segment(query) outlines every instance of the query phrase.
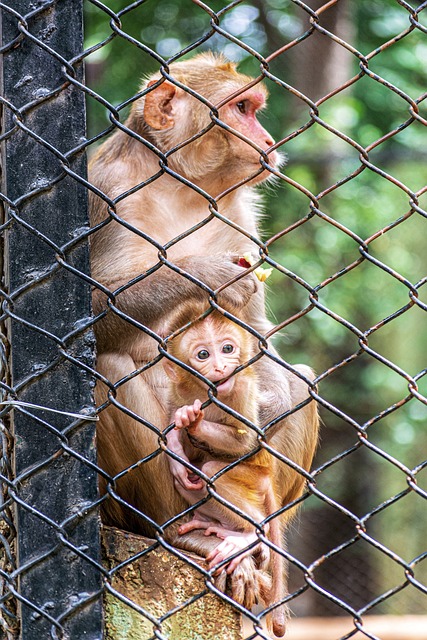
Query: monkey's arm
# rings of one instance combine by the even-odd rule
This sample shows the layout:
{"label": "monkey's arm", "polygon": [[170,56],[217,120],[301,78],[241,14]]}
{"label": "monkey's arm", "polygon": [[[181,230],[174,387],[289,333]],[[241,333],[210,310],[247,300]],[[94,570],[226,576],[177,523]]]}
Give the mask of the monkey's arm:
{"label": "monkey's arm", "polygon": [[255,449],[257,442],[256,433],[231,416],[227,416],[229,423],[223,423],[204,419],[207,410],[202,411],[200,399],[196,399],[192,405],[186,405],[177,409],[174,415],[176,430],[186,430],[190,442],[194,448],[209,453],[213,458],[229,460],[234,459]]}
{"label": "monkey's arm", "polygon": [[256,449],[257,443],[256,433],[238,421],[231,422],[232,418],[230,416],[230,423],[226,424],[217,422],[212,422],[204,419],[194,426],[193,424],[189,426],[187,430],[189,439],[193,446],[208,452],[214,458],[227,460],[234,459]]}
{"label": "monkey's arm", "polygon": [[[178,304],[191,299],[199,301],[204,297],[208,308],[209,293],[199,286],[165,265],[141,280],[137,281],[116,295],[113,304],[120,312],[144,325],[152,327],[162,318],[175,309]],[[244,273],[243,269],[235,263],[231,254],[217,256],[194,256],[175,260],[174,265],[183,271],[190,274],[213,290],[218,288],[236,276]],[[107,314],[96,326],[98,350],[104,351],[111,348],[111,344],[119,342],[122,349],[137,338],[140,330],[109,308],[107,295],[96,287],[93,292],[93,309],[96,316],[107,309]],[[237,308],[243,308],[257,289],[256,277],[249,275],[226,287],[218,296],[219,303]],[[132,279],[131,275],[124,283],[122,279],[112,279],[106,286],[112,293]],[[132,276],[137,277],[139,273]]]}

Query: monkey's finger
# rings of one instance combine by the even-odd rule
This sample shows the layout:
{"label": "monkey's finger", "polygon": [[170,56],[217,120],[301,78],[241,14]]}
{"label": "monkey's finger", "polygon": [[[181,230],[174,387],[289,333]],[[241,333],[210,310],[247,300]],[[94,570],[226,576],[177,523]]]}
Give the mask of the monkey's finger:
{"label": "monkey's finger", "polygon": [[[226,572],[228,575],[232,574],[237,567],[245,556],[249,555],[249,552],[246,552],[239,555],[239,556],[235,558],[227,565]],[[237,551],[237,550],[238,549],[234,550]]]}
{"label": "monkey's finger", "polygon": [[[224,556],[220,553],[216,554],[218,555],[215,555],[209,563],[208,561],[208,567],[211,571],[213,569],[227,558]],[[219,574],[226,567],[222,566],[215,571],[213,575],[215,576]]]}
{"label": "monkey's finger", "polygon": [[182,420],[181,409],[178,409],[175,413],[175,425],[176,429],[182,429],[183,427]]}
{"label": "monkey's finger", "polygon": [[201,409],[202,405],[201,401],[198,399],[196,399],[193,405],[193,409],[195,418],[196,426],[200,423],[204,416],[204,411]]}
{"label": "monkey's finger", "polygon": [[[214,571],[212,575],[216,578],[217,577],[224,571],[224,565],[221,566],[221,567]],[[209,567],[207,567],[211,570],[214,569],[216,563],[213,565],[209,565]],[[226,576],[228,572],[226,570],[225,572]],[[226,566],[225,569],[227,566],[226,564]],[[218,562],[219,564],[219,561]]]}
{"label": "monkey's finger", "polygon": [[226,539],[218,546],[218,550],[220,551],[223,556],[223,560],[224,559],[233,554],[239,551],[239,548],[232,542]]}
{"label": "monkey's finger", "polygon": [[184,481],[185,488],[191,491],[194,491],[203,489],[205,484],[203,480],[195,473],[187,472]]}
{"label": "monkey's finger", "polygon": [[180,421],[180,428],[188,428],[191,424],[191,418],[188,416],[187,407],[183,407],[181,410],[179,421]]}
{"label": "monkey's finger", "polygon": [[178,533],[181,535],[196,529],[206,529],[209,523],[205,521],[196,520],[192,520],[187,523],[182,524],[178,529]]}
{"label": "monkey's finger", "polygon": [[[223,540],[224,540],[229,537],[235,536],[239,536],[238,532],[233,531],[217,525],[211,525],[208,530],[210,535],[214,534],[215,535],[219,538]],[[243,536],[243,534],[240,534],[241,535]]]}
{"label": "monkey's finger", "polygon": [[[207,562],[210,563],[215,559],[220,552],[220,547],[221,547],[223,543],[222,543],[219,545],[209,553],[206,557]],[[213,564],[217,564],[219,562],[217,561]]]}
{"label": "monkey's finger", "polygon": [[[236,542],[226,538],[207,558],[210,563],[209,567],[212,568],[220,562],[232,556],[240,551],[239,555],[235,558],[231,560],[226,569],[227,574],[232,574],[244,557],[251,555],[252,549],[244,551],[241,543],[236,544]],[[243,545],[246,546],[246,541]]]}
{"label": "monkey's finger", "polygon": [[192,406],[188,406],[184,409],[186,409],[185,416],[186,421],[189,423],[184,426],[189,426],[196,421],[197,417],[197,415]]}
{"label": "monkey's finger", "polygon": [[224,540],[227,534],[226,534],[222,528],[215,526],[210,526],[206,529],[205,534],[206,536],[211,535],[215,535],[219,538]]}
{"label": "monkey's finger", "polygon": [[220,547],[221,547],[223,543],[221,543],[221,544],[211,551],[206,558],[206,559],[210,566],[213,566],[219,563],[223,558],[221,558],[221,552]]}
{"label": "monkey's finger", "polygon": [[210,568],[211,568],[218,564],[227,558],[238,550],[233,544],[226,541],[224,541],[213,550],[206,559],[210,561]]}
{"label": "monkey's finger", "polygon": [[[231,556],[235,554],[239,550],[231,545],[226,547],[219,553],[215,556],[209,564],[209,569],[215,569],[215,567],[225,561]],[[242,557],[240,556],[231,562],[233,562],[233,567],[237,567]],[[222,565],[214,572],[214,576],[217,576],[220,572],[224,570],[224,565]],[[229,569],[230,565],[228,563],[225,568],[227,574],[234,572]]]}

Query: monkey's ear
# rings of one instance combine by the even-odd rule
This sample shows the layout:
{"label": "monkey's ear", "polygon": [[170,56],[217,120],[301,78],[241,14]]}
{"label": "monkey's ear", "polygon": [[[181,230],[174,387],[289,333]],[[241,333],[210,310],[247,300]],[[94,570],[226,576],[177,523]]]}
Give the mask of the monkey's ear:
{"label": "monkey's ear", "polygon": [[[168,81],[164,82],[145,96],[144,109],[144,120],[148,125],[157,130],[163,130],[173,128],[175,121],[171,114],[172,112],[172,101],[177,91],[176,87]],[[159,81],[153,80],[147,84],[148,88]]]}
{"label": "monkey's ear", "polygon": [[165,358],[163,360],[163,365],[165,372],[172,382],[177,382],[179,377],[177,371],[175,367],[170,361]]}

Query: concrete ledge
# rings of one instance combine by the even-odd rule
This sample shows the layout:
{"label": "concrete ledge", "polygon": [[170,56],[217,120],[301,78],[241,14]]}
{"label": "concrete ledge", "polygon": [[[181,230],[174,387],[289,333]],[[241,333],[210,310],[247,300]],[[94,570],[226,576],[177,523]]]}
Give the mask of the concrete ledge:
{"label": "concrete ledge", "polygon": [[[146,555],[127,564],[112,574],[111,587],[125,599],[142,608],[147,616],[133,608],[114,594],[107,592],[105,598],[105,640],[147,640],[153,638],[155,626],[148,616],[154,617],[159,623],[162,616],[167,616],[161,623],[160,631],[163,638],[173,640],[242,640],[241,617],[232,607],[213,594],[209,593],[180,609],[183,604],[193,597],[205,591],[204,579],[199,572],[164,549],[157,548]],[[104,527],[102,535],[104,565],[111,571],[116,567],[151,546],[153,541],[140,536],[110,527]],[[205,561],[193,554],[185,553],[203,567]],[[172,615],[167,614],[174,611]]]}
{"label": "concrete ledge", "polygon": [[[243,633],[240,614],[214,594],[208,593],[186,606],[182,605],[205,590],[204,580],[199,572],[164,549],[158,548],[144,556],[128,563],[129,559],[143,551],[153,544],[152,540],[114,528],[104,527],[102,535],[104,564],[112,573],[111,585],[118,595],[107,592],[105,599],[105,640],[148,640],[154,638],[155,620],[160,624],[161,637],[170,640],[241,640],[253,634],[253,626],[247,622]],[[363,617],[365,630],[370,636],[388,640],[427,640],[427,616],[376,616],[368,615]],[[333,640],[345,636],[355,628],[351,617],[291,618],[285,640]],[[201,567],[205,566],[203,559],[186,552],[188,557],[196,561]],[[358,632],[351,637],[355,640],[366,640],[366,634]],[[135,610],[126,600],[143,609],[147,615]],[[123,563],[123,567],[116,571],[113,569]]]}
{"label": "concrete ledge", "polygon": [[[427,640],[427,616],[404,615],[400,616],[377,616],[367,615],[363,617],[364,623],[363,627],[370,637],[376,637],[382,640]],[[343,637],[355,628],[352,619],[348,617],[342,617],[328,618],[318,617],[314,618],[291,619],[286,636],[286,640],[334,640]],[[358,632],[350,637],[354,640],[366,640],[367,637],[365,633]]]}

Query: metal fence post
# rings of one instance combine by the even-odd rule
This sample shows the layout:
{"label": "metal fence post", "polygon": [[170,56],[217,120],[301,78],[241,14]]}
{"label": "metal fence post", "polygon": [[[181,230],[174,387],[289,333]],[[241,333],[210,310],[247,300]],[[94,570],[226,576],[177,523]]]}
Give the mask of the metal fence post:
{"label": "metal fence post", "polygon": [[[84,275],[89,273],[87,191],[79,180],[85,178],[86,164],[83,148],[85,129],[85,95],[69,81],[73,76],[81,81],[83,76],[82,65],[76,58],[82,52],[82,0],[61,0],[35,3],[28,0],[16,0],[2,5],[3,101],[2,156],[3,171],[1,195],[6,211],[6,267],[8,291],[4,298],[3,313],[11,346],[11,385],[7,398],[71,413],[90,413],[93,408],[94,341],[91,327],[90,285]],[[10,589],[18,598],[22,640],[40,638],[102,639],[102,594],[94,435],[94,422],[34,408],[14,406],[15,480],[8,490],[16,508],[18,564],[10,583]]]}

